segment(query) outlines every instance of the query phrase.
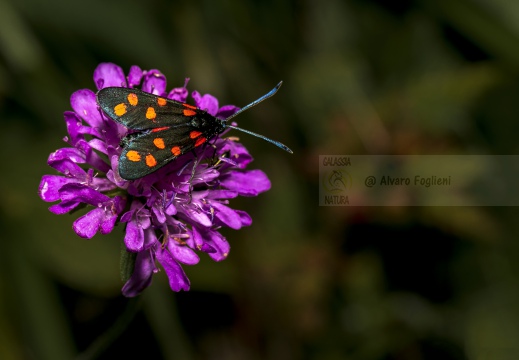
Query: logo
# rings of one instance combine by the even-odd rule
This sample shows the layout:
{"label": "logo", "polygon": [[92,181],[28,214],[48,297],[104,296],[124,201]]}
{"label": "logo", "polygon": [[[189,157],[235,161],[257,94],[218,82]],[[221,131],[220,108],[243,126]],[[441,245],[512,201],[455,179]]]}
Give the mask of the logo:
{"label": "logo", "polygon": [[323,172],[322,183],[323,188],[329,193],[341,193],[345,192],[350,189],[352,184],[352,180],[351,176],[347,171],[340,169],[331,169]]}

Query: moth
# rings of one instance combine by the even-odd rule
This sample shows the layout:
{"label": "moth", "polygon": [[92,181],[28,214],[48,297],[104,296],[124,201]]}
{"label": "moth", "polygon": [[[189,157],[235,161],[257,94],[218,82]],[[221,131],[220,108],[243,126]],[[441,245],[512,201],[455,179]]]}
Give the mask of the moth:
{"label": "moth", "polygon": [[291,149],[279,142],[253,132],[229,124],[229,120],[246,110],[273,96],[283,83],[279,82],[272,90],[225,119],[220,119],[195,106],[145,92],[135,89],[120,87],[107,87],[99,90],[96,96],[98,104],[104,113],[114,121],[123,125],[132,131],[121,140],[123,150],[119,159],[119,175],[126,180],[136,180],[154,172],[183,155],[207,143],[228,128],[235,129],[260,138],[267,141],[288,152],[293,153]]}

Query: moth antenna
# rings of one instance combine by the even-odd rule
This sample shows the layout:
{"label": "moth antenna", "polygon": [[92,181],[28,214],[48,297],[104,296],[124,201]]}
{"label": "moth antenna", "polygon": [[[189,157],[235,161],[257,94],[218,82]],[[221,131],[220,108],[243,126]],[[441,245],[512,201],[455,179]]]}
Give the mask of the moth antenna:
{"label": "moth antenna", "polygon": [[273,96],[279,89],[281,86],[283,82],[281,80],[273,89],[266,94],[249,104],[242,108],[232,115],[230,116],[225,120],[226,122],[235,117],[246,110]]}
{"label": "moth antenna", "polygon": [[[272,90],[267,93],[251,103],[242,108],[238,111],[232,115],[228,117],[225,121],[227,122],[231,119],[248,109],[271,97],[278,91],[281,86],[283,82],[281,80]],[[225,126],[233,129],[238,130],[251,135],[262,139],[288,152],[292,154],[294,152],[285,145],[279,142],[266,137],[248,130],[243,129],[235,126],[226,124]]]}
{"label": "moth antenna", "polygon": [[293,151],[285,145],[280,142],[271,139],[264,136],[245,129],[230,125],[226,125],[226,127],[233,129],[238,130],[251,135],[262,139],[286,151],[292,154],[293,154]]}

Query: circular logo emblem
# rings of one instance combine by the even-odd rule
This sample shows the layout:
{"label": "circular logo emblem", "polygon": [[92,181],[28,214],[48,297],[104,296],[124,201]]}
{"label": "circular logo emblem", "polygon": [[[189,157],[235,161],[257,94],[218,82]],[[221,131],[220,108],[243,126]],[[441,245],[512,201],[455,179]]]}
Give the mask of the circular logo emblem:
{"label": "circular logo emblem", "polygon": [[337,193],[344,192],[351,187],[352,181],[351,177],[349,173],[341,169],[331,169],[323,173],[322,182],[323,187],[327,192],[332,193]]}

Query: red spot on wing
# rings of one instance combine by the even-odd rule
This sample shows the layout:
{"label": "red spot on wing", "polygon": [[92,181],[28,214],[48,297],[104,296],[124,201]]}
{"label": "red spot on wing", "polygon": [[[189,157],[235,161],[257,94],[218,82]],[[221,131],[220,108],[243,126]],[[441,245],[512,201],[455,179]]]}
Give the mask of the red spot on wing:
{"label": "red spot on wing", "polygon": [[157,104],[160,106],[165,106],[167,103],[166,99],[159,97],[157,100]]}
{"label": "red spot on wing", "polygon": [[199,137],[196,141],[195,143],[195,147],[197,147],[203,144],[206,140],[207,139],[203,137]]}
{"label": "red spot on wing", "polygon": [[146,118],[149,120],[155,120],[156,116],[156,113],[153,107],[148,107],[147,111],[146,112]]}
{"label": "red spot on wing", "polygon": [[190,138],[193,139],[197,138],[198,137],[202,134],[202,132],[194,130],[190,132]]}
{"label": "red spot on wing", "polygon": [[161,138],[155,138],[153,141],[154,145],[158,148],[160,149],[164,149],[165,148],[165,144],[163,139]]}
{"label": "red spot on wing", "polygon": [[195,110],[185,109],[183,111],[184,116],[188,116],[188,117],[196,115],[196,111]]}
{"label": "red spot on wing", "polygon": [[130,104],[130,105],[135,106],[138,104],[138,96],[134,93],[129,93],[127,97],[128,101]]}
{"label": "red spot on wing", "polygon": [[114,107],[114,111],[115,115],[120,116],[124,115],[127,112],[126,105],[127,104],[121,103]]}
{"label": "red spot on wing", "polygon": [[157,165],[157,162],[153,155],[149,154],[145,157],[146,165],[149,167],[153,167]]}
{"label": "red spot on wing", "polygon": [[129,150],[126,155],[127,159],[133,162],[137,162],[141,160],[140,154],[137,151],[133,150]]}
{"label": "red spot on wing", "polygon": [[175,146],[171,148],[171,151],[173,155],[177,156],[181,155],[181,148],[179,146]]}
{"label": "red spot on wing", "polygon": [[154,128],[150,131],[153,132],[158,132],[166,130],[170,128],[171,127],[166,126],[164,127],[160,127]]}

